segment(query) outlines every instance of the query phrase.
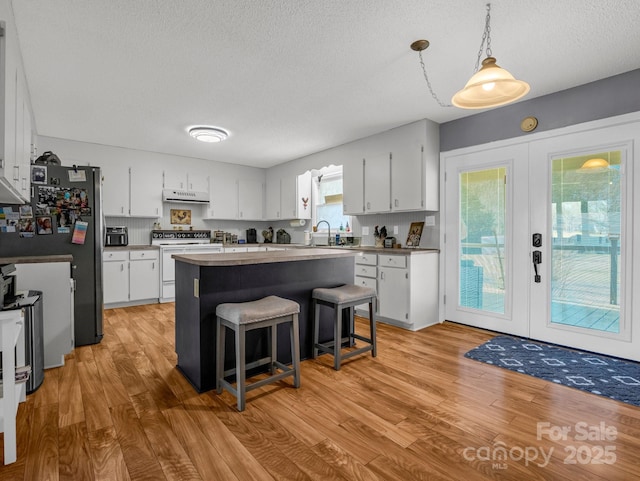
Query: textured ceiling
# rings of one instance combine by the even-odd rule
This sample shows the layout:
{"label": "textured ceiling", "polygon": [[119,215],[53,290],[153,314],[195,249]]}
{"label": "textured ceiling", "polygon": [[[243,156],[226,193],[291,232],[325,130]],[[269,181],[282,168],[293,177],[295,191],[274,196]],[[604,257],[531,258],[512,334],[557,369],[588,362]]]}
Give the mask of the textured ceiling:
{"label": "textured ceiling", "polygon": [[[486,2],[476,0],[12,0],[38,134],[49,136],[261,167],[267,167],[426,117],[440,123],[478,112],[439,107],[429,94],[415,53],[408,48],[412,41],[426,37],[432,44],[424,55],[432,84],[438,95],[447,101],[472,75],[484,25]],[[532,85],[528,99],[631,70],[640,68],[640,2],[633,0],[497,0],[492,3],[492,50],[499,64]],[[220,144],[202,144],[187,136],[186,127],[199,124],[220,126],[231,131],[231,138]]]}

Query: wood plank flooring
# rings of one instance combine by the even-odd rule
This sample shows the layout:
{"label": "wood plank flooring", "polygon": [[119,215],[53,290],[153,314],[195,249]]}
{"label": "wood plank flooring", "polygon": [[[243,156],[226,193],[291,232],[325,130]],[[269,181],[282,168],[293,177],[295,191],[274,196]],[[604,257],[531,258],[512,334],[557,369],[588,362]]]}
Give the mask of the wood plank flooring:
{"label": "wood plank flooring", "polygon": [[[18,462],[0,468],[0,480],[157,480],[368,480],[608,480],[640,479],[640,409],[635,407],[464,358],[464,353],[495,334],[451,323],[434,326],[415,333],[378,323],[378,358],[365,355],[347,360],[339,373],[332,370],[329,356],[302,362],[302,388],[295,390],[288,381],[249,392],[246,412],[237,413],[232,395],[197,394],[175,368],[173,303],[107,310],[105,314],[104,338],[101,344],[74,349],[62,368],[47,370],[43,386],[20,405],[18,416]],[[561,428],[570,429],[563,438]]]}

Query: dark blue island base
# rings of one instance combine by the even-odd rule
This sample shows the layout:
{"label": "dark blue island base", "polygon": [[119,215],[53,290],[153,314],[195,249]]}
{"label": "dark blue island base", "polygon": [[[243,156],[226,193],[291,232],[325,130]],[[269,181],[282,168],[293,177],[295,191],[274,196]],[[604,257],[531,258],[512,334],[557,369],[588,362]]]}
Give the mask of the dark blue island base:
{"label": "dark blue island base", "polygon": [[[312,290],[317,287],[333,287],[354,283],[354,255],[343,255],[301,260],[292,259],[278,262],[232,265],[212,265],[204,260],[215,257],[219,259],[228,254],[203,254],[199,255],[174,256],[176,260],[175,342],[178,359],[177,367],[199,393],[215,388],[215,364],[216,354],[215,311],[218,304],[229,302],[243,302],[255,300],[272,294],[298,302],[301,310],[299,317],[300,349],[301,359],[310,358],[312,353],[312,319],[311,298]],[[262,358],[268,351],[266,329],[247,333],[246,343],[249,362]],[[278,360],[286,364],[291,361],[288,326],[282,325],[278,330]],[[322,319],[320,335],[320,343],[333,339],[332,312],[328,309],[321,312]],[[233,367],[235,351],[232,335],[226,335],[225,370]],[[242,254],[235,254],[233,258],[242,258]],[[276,253],[261,253],[268,256]]]}

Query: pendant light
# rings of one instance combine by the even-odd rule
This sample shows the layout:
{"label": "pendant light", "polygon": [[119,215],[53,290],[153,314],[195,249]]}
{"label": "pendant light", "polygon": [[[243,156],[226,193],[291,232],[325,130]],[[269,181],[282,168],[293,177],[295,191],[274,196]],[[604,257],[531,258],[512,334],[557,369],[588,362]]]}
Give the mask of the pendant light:
{"label": "pendant light", "polygon": [[[491,3],[487,5],[487,12],[484,32],[474,73],[463,89],[457,92],[452,99],[452,104],[460,108],[471,109],[480,109],[501,106],[519,99],[526,95],[530,89],[529,83],[515,79],[512,74],[497,65],[496,60],[492,55],[490,31],[490,15]],[[482,62],[482,67],[478,70],[479,61],[486,41],[486,57]]]}
{"label": "pendant light", "polygon": [[[486,4],[487,11],[484,31],[473,76],[467,83],[464,88],[456,93],[451,101],[454,106],[466,109],[482,109],[504,105],[519,99],[526,95],[530,89],[528,83],[516,79],[506,70],[497,65],[496,60],[492,55],[490,31],[490,14],[491,4]],[[419,53],[420,62],[427,85],[432,96],[441,107],[448,107],[452,106],[440,100],[432,88],[421,53],[429,47],[429,40],[417,40],[411,44],[411,49]],[[486,45],[486,57],[482,62],[482,67],[478,70],[485,43]]]}

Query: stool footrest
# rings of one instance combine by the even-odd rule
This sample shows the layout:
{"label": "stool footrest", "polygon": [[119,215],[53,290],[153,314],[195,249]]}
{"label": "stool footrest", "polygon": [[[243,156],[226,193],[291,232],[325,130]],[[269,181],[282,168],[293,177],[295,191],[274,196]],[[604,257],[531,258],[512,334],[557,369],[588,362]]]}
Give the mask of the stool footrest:
{"label": "stool footrest", "polygon": [[373,346],[372,345],[368,345],[361,348],[356,349],[352,351],[344,352],[341,353],[341,359],[345,359],[373,350]]}
{"label": "stool footrest", "polygon": [[358,334],[353,333],[351,336],[352,337],[356,339],[372,344],[372,339],[368,338]]}
{"label": "stool footrest", "polygon": [[282,379],[294,375],[294,369],[286,367],[288,368],[285,371],[272,375],[267,378],[247,384],[245,388],[247,392]]}

